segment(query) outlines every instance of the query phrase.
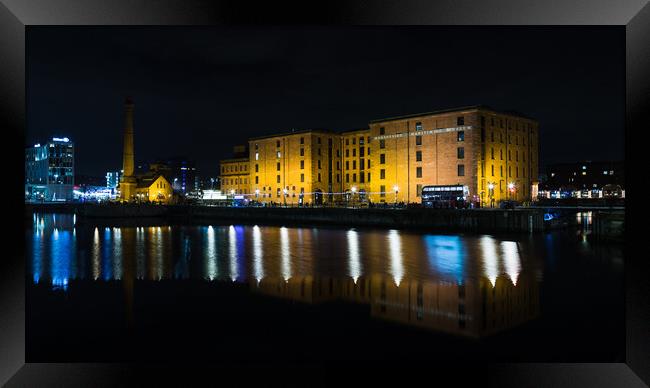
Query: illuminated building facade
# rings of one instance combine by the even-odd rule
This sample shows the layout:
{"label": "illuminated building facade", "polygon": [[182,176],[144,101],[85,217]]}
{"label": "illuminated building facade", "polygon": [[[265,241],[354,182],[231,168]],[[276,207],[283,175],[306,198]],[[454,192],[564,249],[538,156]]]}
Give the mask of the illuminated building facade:
{"label": "illuminated building facade", "polygon": [[375,202],[420,202],[421,188],[428,185],[462,185],[468,188],[470,200],[486,206],[507,199],[526,201],[531,199],[531,194],[537,187],[539,145],[538,124],[535,120],[516,114],[498,112],[483,106],[468,107],[371,121],[369,125],[372,173],[372,192],[371,199]]}
{"label": "illuminated building facade", "polygon": [[360,130],[346,131],[341,134],[342,150],[341,162],[343,171],[342,175],[343,181],[343,190],[346,194],[346,199],[364,201],[367,197],[367,193],[371,192],[371,177],[370,142],[369,129],[362,129]]}
{"label": "illuminated building facade", "polygon": [[220,161],[221,175],[221,192],[227,195],[245,194],[250,193],[249,158],[236,158],[234,159],[226,159]]}
{"label": "illuminated building facade", "polygon": [[137,185],[135,191],[136,200],[139,202],[147,202],[170,203],[173,197],[173,188],[169,181],[162,174],[154,173],[152,174],[143,175],[137,177]]}
{"label": "illuminated building facade", "polygon": [[[232,179],[226,185],[223,167],[229,164],[245,163],[244,159],[222,162],[222,188],[233,189],[257,201],[293,204],[314,204],[339,203],[354,198],[368,200],[375,203],[421,202],[421,191],[424,186],[438,185],[463,186],[468,201],[485,206],[493,206],[504,200],[530,201],[535,199],[538,188],[539,138],[537,121],[512,112],[499,112],[483,105],[375,120],[369,122],[369,128],[338,133],[322,130],[309,130],[249,139],[249,184],[233,186]],[[246,182],[246,170],[233,171],[239,174],[234,182]]]}
{"label": "illuminated building facade", "polygon": [[[325,130],[304,130],[283,134],[249,139],[250,158],[249,156],[252,198],[261,202],[273,202],[281,204],[326,204],[341,200],[340,194],[342,189],[341,150],[340,134]],[[332,193],[339,193],[338,198]],[[222,180],[222,189],[224,184]]]}
{"label": "illuminated building facade", "polygon": [[36,144],[32,147],[26,148],[25,159],[25,199],[50,201],[55,200],[73,200],[74,174],[74,145],[67,137],[61,138],[54,137],[51,141],[43,144]]}

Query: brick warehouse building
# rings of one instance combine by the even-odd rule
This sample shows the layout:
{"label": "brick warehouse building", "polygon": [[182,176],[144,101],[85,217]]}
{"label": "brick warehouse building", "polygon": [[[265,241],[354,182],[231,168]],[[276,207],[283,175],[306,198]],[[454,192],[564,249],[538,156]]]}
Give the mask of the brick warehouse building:
{"label": "brick warehouse building", "polygon": [[[326,130],[306,130],[249,139],[249,185],[240,189],[247,192],[249,198],[265,202],[296,204],[301,202],[318,204],[345,200],[353,192],[376,203],[385,202],[420,202],[421,188],[428,185],[464,185],[472,201],[480,201],[483,206],[509,199],[528,201],[537,197],[539,154],[539,123],[533,119],[511,112],[499,112],[485,106],[473,106],[374,120],[369,123],[369,128],[338,133]],[[222,171],[230,165],[233,161],[223,160],[221,164]]]}

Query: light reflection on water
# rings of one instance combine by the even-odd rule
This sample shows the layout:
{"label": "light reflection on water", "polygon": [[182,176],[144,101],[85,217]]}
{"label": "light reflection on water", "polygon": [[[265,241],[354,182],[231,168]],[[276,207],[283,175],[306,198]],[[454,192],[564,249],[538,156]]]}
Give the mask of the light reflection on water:
{"label": "light reflection on water", "polygon": [[[211,281],[228,278],[232,281],[246,283],[248,272],[259,282],[268,277],[280,276],[285,282],[296,276],[320,276],[324,275],[349,278],[355,283],[361,277],[377,273],[390,276],[398,288],[405,278],[433,279],[462,284],[465,279],[487,278],[494,287],[498,276],[507,276],[514,285],[525,265],[519,252],[519,242],[498,239],[488,235],[470,236],[419,234],[395,230],[382,231],[349,229],[343,230],[321,229],[303,228],[229,225],[225,226],[167,227],[103,227],[80,225],[73,220],[72,215],[35,215],[29,241],[33,279],[36,284],[44,278],[45,268],[50,268],[49,281],[62,285],[75,278],[85,278],[76,271],[88,263],[91,279],[108,281],[123,279],[125,258],[134,265],[136,278],[154,280],[173,278],[201,278]],[[536,265],[532,260],[528,260],[531,267]],[[202,269],[196,273],[197,264]]]}
{"label": "light reflection on water", "polygon": [[169,279],[197,279],[210,282],[222,281],[249,285],[254,292],[310,303],[339,299],[370,305],[371,316],[467,335],[479,336],[532,319],[539,314],[539,284],[546,259],[535,254],[539,247],[553,243],[548,235],[537,239],[537,249],[529,235],[517,241],[486,235],[468,236],[418,233],[394,230],[303,228],[226,225],[193,226],[101,227],[80,222],[71,215],[46,215],[34,214],[32,229],[28,229],[27,241],[33,282],[50,284],[55,289],[69,290],[72,280],[115,281],[135,278],[146,281]]}

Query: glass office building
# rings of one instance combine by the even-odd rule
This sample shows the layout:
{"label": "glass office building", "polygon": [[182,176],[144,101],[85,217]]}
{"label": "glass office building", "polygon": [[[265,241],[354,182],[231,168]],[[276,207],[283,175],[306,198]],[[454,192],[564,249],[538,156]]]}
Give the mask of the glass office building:
{"label": "glass office building", "polygon": [[61,138],[54,137],[51,141],[43,144],[38,143],[31,147],[27,147],[25,153],[25,199],[32,201],[65,201],[73,199],[74,174],[74,145],[67,137]]}

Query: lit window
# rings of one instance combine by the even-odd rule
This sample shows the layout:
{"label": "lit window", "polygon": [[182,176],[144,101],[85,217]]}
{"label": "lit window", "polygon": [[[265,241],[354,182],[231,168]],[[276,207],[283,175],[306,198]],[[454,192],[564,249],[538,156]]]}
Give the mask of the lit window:
{"label": "lit window", "polygon": [[281,152],[279,151],[277,151],[277,158],[280,158],[281,156]]}

